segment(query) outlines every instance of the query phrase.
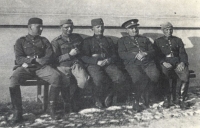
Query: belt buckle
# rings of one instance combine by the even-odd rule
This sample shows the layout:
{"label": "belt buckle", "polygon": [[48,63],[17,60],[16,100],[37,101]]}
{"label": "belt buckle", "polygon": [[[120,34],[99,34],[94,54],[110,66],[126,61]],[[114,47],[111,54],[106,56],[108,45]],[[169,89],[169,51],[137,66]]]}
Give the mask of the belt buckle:
{"label": "belt buckle", "polygon": [[173,53],[169,53],[171,54],[166,55],[166,57],[174,57],[174,54]]}
{"label": "belt buckle", "polygon": [[174,58],[174,54],[172,53],[170,53],[172,58],[173,56]]}

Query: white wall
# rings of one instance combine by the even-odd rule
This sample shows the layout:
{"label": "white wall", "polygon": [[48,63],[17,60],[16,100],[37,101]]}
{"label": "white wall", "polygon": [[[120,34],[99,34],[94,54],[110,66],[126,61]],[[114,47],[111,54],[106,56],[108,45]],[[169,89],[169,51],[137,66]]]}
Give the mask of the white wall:
{"label": "white wall", "polygon": [[141,26],[150,26],[157,27],[164,21],[170,21],[177,27],[200,27],[200,1],[198,0],[136,0],[0,0],[0,25],[22,25],[27,24],[27,20],[31,17],[41,17],[44,21],[44,25],[58,25],[61,19],[69,18],[73,19],[75,25],[82,26],[89,26],[91,18],[103,17],[106,26],[120,26],[126,20],[134,18],[139,18]]}

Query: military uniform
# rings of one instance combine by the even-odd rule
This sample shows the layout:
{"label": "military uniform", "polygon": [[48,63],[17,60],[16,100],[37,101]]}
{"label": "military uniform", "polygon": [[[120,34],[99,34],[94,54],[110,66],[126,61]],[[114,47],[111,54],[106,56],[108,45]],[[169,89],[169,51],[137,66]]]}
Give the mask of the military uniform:
{"label": "military uniform", "polygon": [[[68,86],[70,85],[70,81],[71,75],[74,75],[78,85],[80,88],[84,88],[87,83],[88,79],[89,81],[89,76],[85,70],[81,61],[80,58],[81,55],[79,54],[75,56],[70,56],[69,53],[71,50],[71,49],[75,48],[80,49],[83,40],[82,37],[78,34],[70,34],[69,37],[69,42],[66,38],[61,35],[53,40],[52,43],[52,44],[54,51],[58,70],[60,70],[64,76],[62,78],[62,84],[65,84],[62,86]],[[79,69],[79,73],[74,70],[72,69],[77,68]]]}
{"label": "military uniform", "polygon": [[[172,77],[171,75],[175,73],[179,77],[182,82],[182,84],[180,90],[180,99],[185,100],[185,98],[187,94],[189,78],[188,61],[188,56],[185,50],[184,45],[181,39],[177,37],[173,36],[171,36],[168,38],[164,36],[155,40],[155,46],[157,55],[157,59],[158,59],[162,69],[162,71],[165,76],[167,80]],[[181,62],[182,62],[187,66],[181,71],[177,70],[177,65]],[[163,67],[163,62],[167,62],[171,64],[172,66],[172,68],[168,69],[164,66]],[[169,84],[170,83],[166,82],[167,86],[165,91],[166,95],[169,95]]]}
{"label": "military uniform", "polygon": [[[24,80],[29,79],[36,75],[37,76],[44,80],[48,82],[53,86],[57,87],[60,86],[59,79],[60,81],[60,76],[59,72],[49,66],[52,62],[53,54],[53,50],[51,45],[48,40],[44,37],[38,36],[34,37],[30,35],[27,35],[27,36],[19,38],[16,42],[15,47],[16,66],[14,71],[10,79],[12,81],[11,82],[10,86],[13,87],[19,86],[21,82],[26,81]],[[35,61],[36,57],[40,59],[40,64]],[[22,64],[27,64],[28,66],[27,68],[23,67],[24,65]]]}
{"label": "military uniform", "polygon": [[60,73],[56,70],[50,66],[52,64],[53,56],[53,50],[51,45],[48,40],[44,37],[41,37],[40,35],[43,29],[42,28],[42,19],[38,18],[30,18],[28,22],[29,34],[25,36],[18,39],[15,44],[14,47],[15,56],[16,60],[15,59],[16,66],[14,67],[14,71],[11,77],[10,78],[10,87],[9,87],[11,99],[13,105],[15,110],[13,120],[12,118],[12,123],[18,123],[22,121],[23,121],[22,113],[23,115],[22,107],[22,103],[20,86],[25,80],[30,79],[34,77],[38,77],[46,81],[51,85],[50,92],[50,98],[49,96],[50,101],[55,99],[55,97],[57,97],[55,88],[58,88],[60,85]]}
{"label": "military uniform", "polygon": [[[156,67],[154,62],[155,52],[153,48],[151,43],[148,38],[144,37],[145,36],[137,35],[134,40],[129,36],[127,36],[123,37],[118,40],[118,52],[120,57],[124,62],[126,70],[128,71],[131,76],[133,83],[139,82],[143,75],[143,70],[147,76],[151,79],[151,81],[157,82],[159,74]],[[135,58],[138,52],[140,51],[148,53],[147,54],[143,60],[141,61]]]}
{"label": "military uniform", "polygon": [[[145,98],[146,100],[145,104],[148,106],[150,86],[156,86],[154,85],[158,82],[159,76],[159,72],[154,62],[155,52],[152,46],[152,44],[148,38],[140,35],[138,34],[133,35],[135,36],[130,36],[130,33],[129,36],[125,36],[119,39],[118,42],[118,53],[120,57],[123,61],[126,69],[130,76],[134,85],[135,85],[136,99],[136,103],[137,107],[133,106],[138,112],[139,110],[138,106],[139,104],[139,99],[142,92],[144,91]],[[139,29],[136,27],[140,24],[136,23],[139,21],[136,19],[132,19],[122,24],[122,28],[123,27],[127,29],[132,29],[131,26],[135,29]],[[136,57],[140,53],[145,53],[146,55],[141,60]]]}
{"label": "military uniform", "polygon": [[[83,56],[82,59],[87,65],[87,69],[92,78],[95,85],[96,85],[94,95],[95,93],[96,97],[102,97],[103,95],[103,89],[107,91],[109,91],[105,89],[108,88],[109,84],[107,79],[110,78],[115,85],[113,86],[117,86],[117,84],[121,84],[124,80],[125,79],[123,74],[118,68],[115,64],[116,58],[116,52],[115,47],[113,42],[110,38],[103,36],[99,37],[94,35],[94,36],[87,38],[84,41],[82,49]],[[103,60],[104,59],[110,59],[111,63],[102,67],[97,65],[97,63],[99,60]],[[96,57],[93,57],[94,54],[98,54],[100,56]]]}
{"label": "military uniform", "polygon": [[[84,68],[82,63],[80,59],[81,54],[79,53],[83,39],[82,38],[79,34],[75,34],[71,32],[73,32],[73,23],[71,19],[67,19],[65,20],[61,20],[60,23],[62,34],[54,39],[51,43],[52,43],[54,53],[55,65],[60,72],[62,78],[61,79],[61,85],[62,83],[61,90],[61,94],[63,98],[64,104],[64,111],[68,113],[72,110],[73,111],[78,111],[80,106],[80,104],[78,104],[80,100],[80,96],[81,90],[85,87],[88,82],[90,77]],[[76,51],[76,54],[71,54],[71,51]],[[56,104],[55,102],[52,106],[53,106],[57,105]],[[71,93],[73,95],[70,95],[70,91]]]}

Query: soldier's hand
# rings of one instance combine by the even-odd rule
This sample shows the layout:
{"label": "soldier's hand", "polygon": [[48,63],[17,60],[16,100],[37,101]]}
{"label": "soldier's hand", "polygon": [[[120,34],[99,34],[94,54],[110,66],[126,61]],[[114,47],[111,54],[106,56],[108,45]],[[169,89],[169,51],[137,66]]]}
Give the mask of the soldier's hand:
{"label": "soldier's hand", "polygon": [[92,57],[97,58],[101,58],[101,54],[93,54]]}
{"label": "soldier's hand", "polygon": [[108,58],[103,60],[107,63],[105,64],[108,65],[112,62],[111,59],[112,58]]}
{"label": "soldier's hand", "polygon": [[22,67],[27,68],[28,66],[28,64],[27,63],[23,63],[22,66]]}
{"label": "soldier's hand", "polygon": [[105,66],[106,65],[106,61],[105,60],[101,60],[97,62],[97,65],[101,66]]}
{"label": "soldier's hand", "polygon": [[78,54],[79,52],[80,51],[76,48],[72,49],[71,50],[69,53],[71,56],[74,56]]}
{"label": "soldier's hand", "polygon": [[141,61],[142,61],[147,54],[146,52],[139,52],[136,56],[137,59]]}
{"label": "soldier's hand", "polygon": [[40,64],[42,63],[42,60],[38,58],[35,58],[35,61]]}
{"label": "soldier's hand", "polygon": [[167,68],[172,68],[172,65],[170,63],[164,62],[163,61],[163,66]]}
{"label": "soldier's hand", "polygon": [[185,67],[185,64],[182,62],[178,64],[176,68],[178,71],[183,71]]}

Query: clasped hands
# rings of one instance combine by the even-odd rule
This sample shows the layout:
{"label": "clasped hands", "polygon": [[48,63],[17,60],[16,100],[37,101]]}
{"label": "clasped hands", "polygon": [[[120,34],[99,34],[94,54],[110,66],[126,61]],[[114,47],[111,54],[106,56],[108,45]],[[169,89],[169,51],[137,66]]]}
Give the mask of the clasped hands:
{"label": "clasped hands", "polygon": [[71,49],[71,51],[69,53],[70,56],[74,56],[78,54],[79,53],[80,53],[79,49],[75,48]]}
{"label": "clasped hands", "polygon": [[[97,65],[102,66],[100,67],[107,65],[109,65],[111,63],[111,59],[109,58],[106,59],[98,60]],[[103,54],[93,54],[92,57],[100,58],[100,59],[105,57],[105,55]]]}
{"label": "clasped hands", "polygon": [[147,54],[146,52],[139,51],[139,53],[136,53],[138,54],[134,57],[137,59],[141,61],[144,59]]}
{"label": "clasped hands", "polygon": [[[178,71],[183,71],[185,68],[185,64],[182,62],[178,64],[176,68]],[[167,62],[163,62],[163,66],[169,69],[173,67],[172,66],[171,64]]]}

